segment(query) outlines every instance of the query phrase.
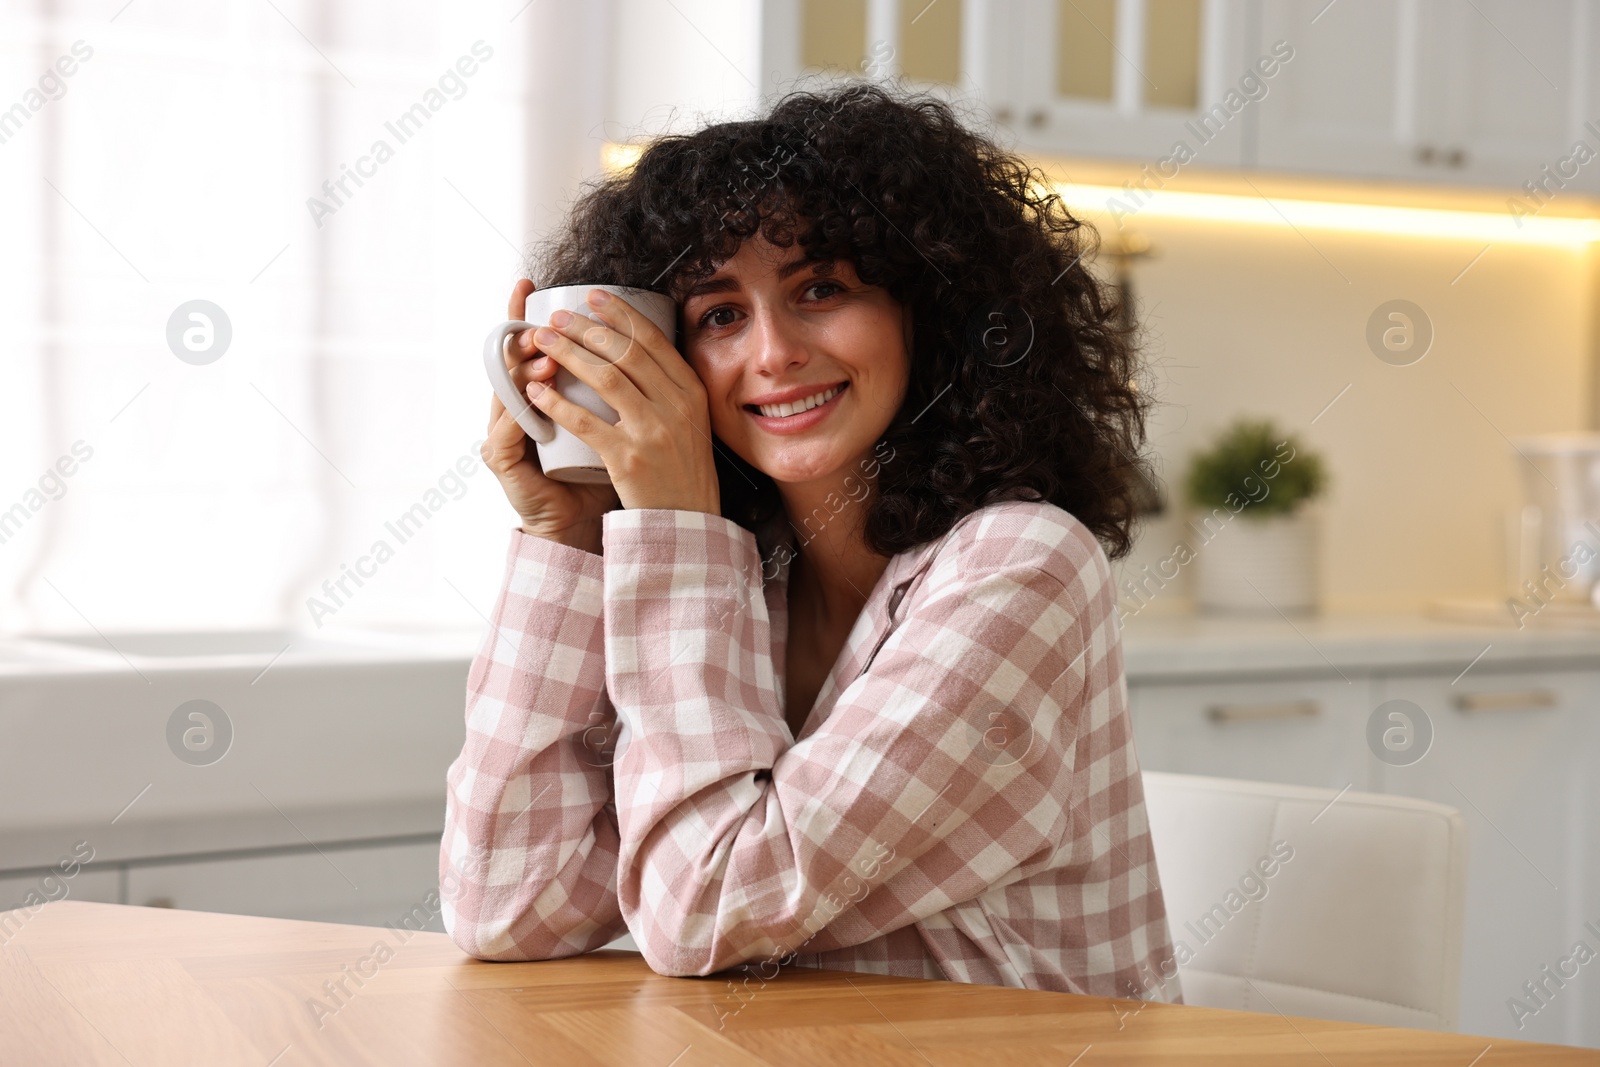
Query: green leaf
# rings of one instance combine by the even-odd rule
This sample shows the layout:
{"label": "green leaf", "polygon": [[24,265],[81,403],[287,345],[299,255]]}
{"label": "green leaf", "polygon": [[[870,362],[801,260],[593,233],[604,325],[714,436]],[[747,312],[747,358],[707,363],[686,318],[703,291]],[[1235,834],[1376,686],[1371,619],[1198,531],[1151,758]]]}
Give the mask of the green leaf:
{"label": "green leaf", "polygon": [[1303,502],[1315,498],[1324,490],[1327,478],[1321,458],[1301,444],[1294,436],[1280,433],[1270,420],[1242,417],[1234,421],[1211,448],[1197,453],[1192,459],[1186,485],[1190,502],[1205,511],[1215,508],[1237,509],[1244,502],[1240,515],[1258,519],[1293,513]]}

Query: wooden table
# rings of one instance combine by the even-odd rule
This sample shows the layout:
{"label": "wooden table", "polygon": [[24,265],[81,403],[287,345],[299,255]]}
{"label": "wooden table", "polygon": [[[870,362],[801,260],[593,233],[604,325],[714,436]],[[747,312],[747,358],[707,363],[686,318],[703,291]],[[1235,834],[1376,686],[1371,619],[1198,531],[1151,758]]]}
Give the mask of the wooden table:
{"label": "wooden table", "polygon": [[1230,1011],[839,972],[788,971],[735,997],[725,978],[688,979],[659,977],[634,953],[608,952],[544,963],[494,964],[470,959],[441,934],[64,901],[37,908],[0,948],[0,1065],[34,1067],[56,1064],[293,1066],[311,1064],[625,1065],[629,1067],[784,1064],[928,1067],[1099,1064],[1299,1065],[1325,1067],[1425,1064],[1447,1067],[1600,1063],[1599,1051]]}

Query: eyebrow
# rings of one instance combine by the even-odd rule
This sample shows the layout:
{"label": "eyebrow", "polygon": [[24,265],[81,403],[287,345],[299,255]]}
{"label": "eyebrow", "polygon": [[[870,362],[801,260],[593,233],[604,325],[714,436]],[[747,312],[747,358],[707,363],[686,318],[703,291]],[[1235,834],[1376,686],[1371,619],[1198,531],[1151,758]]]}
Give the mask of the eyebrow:
{"label": "eyebrow", "polygon": [[[779,280],[786,280],[811,263],[813,275],[823,275],[834,272],[836,261],[831,258],[813,258],[800,256],[781,266],[777,272]],[[736,291],[740,288],[739,283],[731,278],[723,276],[700,281],[691,286],[683,295],[680,302],[685,302],[694,297],[707,294]]]}

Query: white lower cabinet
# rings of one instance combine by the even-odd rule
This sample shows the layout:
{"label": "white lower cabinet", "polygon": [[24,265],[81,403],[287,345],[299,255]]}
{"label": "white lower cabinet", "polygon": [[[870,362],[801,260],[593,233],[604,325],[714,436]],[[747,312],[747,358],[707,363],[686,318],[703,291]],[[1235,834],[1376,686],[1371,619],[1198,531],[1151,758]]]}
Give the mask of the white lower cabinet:
{"label": "white lower cabinet", "polygon": [[444,932],[436,898],[430,903],[429,894],[437,891],[439,842],[435,839],[415,843],[334,847],[248,857],[132,866],[126,875],[128,904],[375,926],[406,923],[410,928]]}
{"label": "white lower cabinet", "polygon": [[1130,685],[1130,700],[1137,752],[1144,769],[1191,774],[1274,781],[1320,787],[1368,789],[1372,771],[1357,724],[1369,708],[1371,680],[1354,675],[1348,682],[1344,678],[1142,684]]}
{"label": "white lower cabinet", "polygon": [[1582,966],[1570,958],[1578,941],[1600,955],[1600,938],[1584,924],[1600,929],[1600,887],[1591,868],[1600,818],[1591,781],[1596,754],[1594,720],[1600,709],[1600,674],[1585,671],[1505,672],[1474,671],[1457,681],[1450,675],[1384,678],[1380,683],[1381,700],[1405,700],[1421,708],[1433,725],[1432,749],[1410,766],[1382,766],[1382,791],[1441,802],[1460,809],[1470,831],[1461,1017],[1461,1030],[1490,1036],[1569,1044],[1600,1044],[1600,958]]}
{"label": "white lower cabinet", "polygon": [[[60,869],[51,869],[38,872],[0,877],[0,912],[35,905],[41,901],[68,899],[96,903],[118,903],[120,890],[119,873],[113,870],[78,870],[70,877],[64,877]],[[5,939],[4,929],[0,927],[0,942]]]}
{"label": "white lower cabinet", "polygon": [[394,925],[416,930],[444,931],[438,896],[439,838],[421,834],[414,840],[381,839],[370,843],[344,842],[205,858],[177,859],[141,858],[80,868],[68,878],[56,869],[19,870],[0,876],[0,947],[31,918],[30,902],[64,899],[374,926]]}
{"label": "white lower cabinet", "polygon": [[[1135,742],[1143,769],[1380,792],[1432,800],[1460,809],[1469,831],[1469,858],[1459,1030],[1484,1035],[1600,1048],[1600,669],[1522,667],[1512,670],[1387,673],[1344,666],[1344,678],[1294,681],[1240,675],[1226,680],[1134,682],[1129,687]],[[1381,761],[1369,744],[1368,719],[1390,700],[1409,702],[1380,712],[1378,736],[1392,723],[1431,728],[1432,740],[1422,757],[1406,763],[1416,750]],[[1389,720],[1392,709],[1405,714],[1405,720]]]}

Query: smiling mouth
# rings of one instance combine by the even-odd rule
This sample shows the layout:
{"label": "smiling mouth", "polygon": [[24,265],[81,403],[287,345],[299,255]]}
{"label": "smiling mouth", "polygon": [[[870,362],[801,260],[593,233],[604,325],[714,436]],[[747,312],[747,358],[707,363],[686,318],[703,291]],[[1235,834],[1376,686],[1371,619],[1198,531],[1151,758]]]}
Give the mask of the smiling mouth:
{"label": "smiling mouth", "polygon": [[745,410],[771,418],[781,418],[802,413],[829,401],[848,386],[848,382],[841,382],[810,397],[784,404],[762,405],[745,405]]}

